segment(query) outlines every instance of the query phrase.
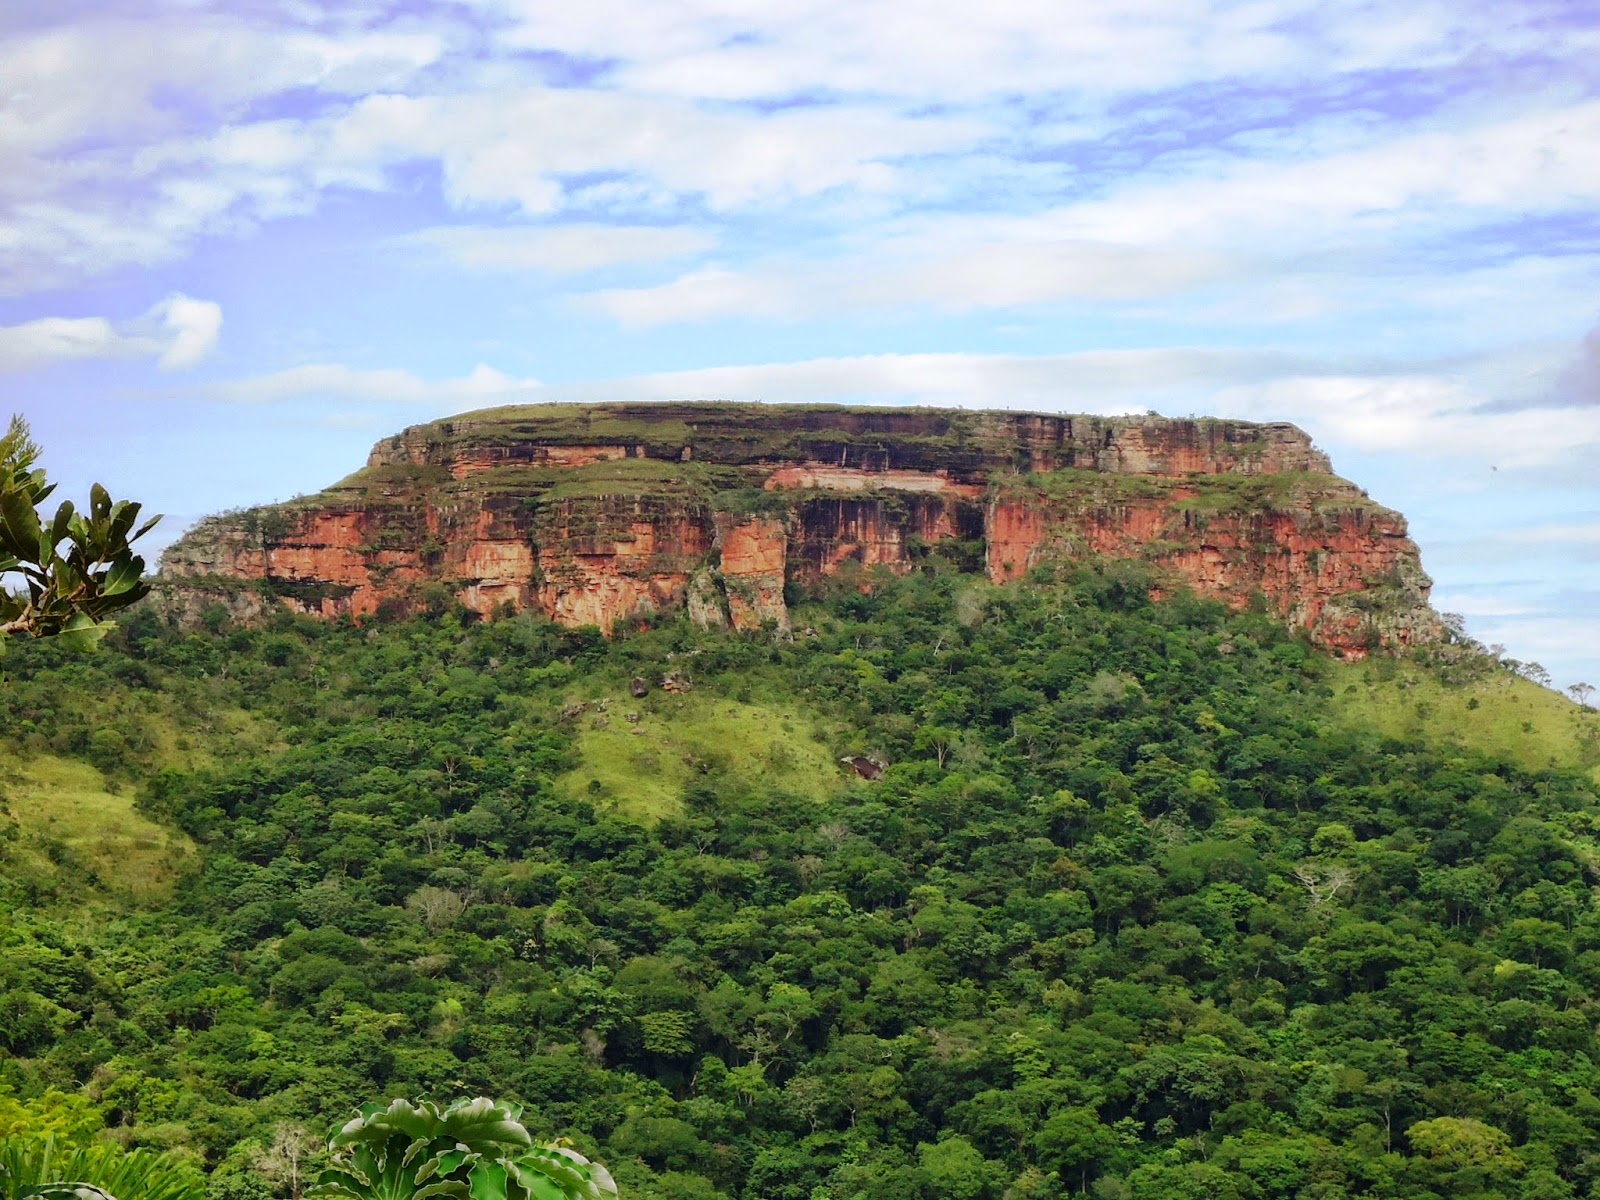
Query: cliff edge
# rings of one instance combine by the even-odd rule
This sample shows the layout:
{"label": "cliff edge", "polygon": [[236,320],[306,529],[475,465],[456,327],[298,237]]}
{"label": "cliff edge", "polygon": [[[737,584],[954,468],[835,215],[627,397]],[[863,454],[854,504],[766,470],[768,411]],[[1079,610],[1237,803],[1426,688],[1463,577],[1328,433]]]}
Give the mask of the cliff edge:
{"label": "cliff edge", "polygon": [[512,406],[419,425],[377,443],[366,467],[316,496],[206,519],[166,551],[158,587],[183,609],[221,599],[242,616],[276,604],[327,617],[416,609],[441,587],[480,613],[537,608],[559,623],[611,629],[618,620],[686,605],[696,622],[745,629],[788,624],[784,587],[866,567],[905,572],[940,542],[960,543],[996,583],[1010,581],[1043,562],[1093,554],[1142,559],[1201,592],[1241,607],[1257,599],[1318,643],[1347,657],[1439,636],[1425,577],[1403,519],[1339,476],[1301,430],[1289,424],[928,409],[690,403]]}

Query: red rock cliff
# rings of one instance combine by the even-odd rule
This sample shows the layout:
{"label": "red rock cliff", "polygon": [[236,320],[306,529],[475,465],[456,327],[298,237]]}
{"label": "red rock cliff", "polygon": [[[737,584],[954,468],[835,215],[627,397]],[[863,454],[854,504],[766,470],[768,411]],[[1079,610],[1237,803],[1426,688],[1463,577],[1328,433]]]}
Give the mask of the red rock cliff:
{"label": "red rock cliff", "polygon": [[536,607],[561,624],[600,626],[687,603],[697,620],[747,629],[788,623],[783,591],[851,568],[907,572],[931,546],[954,539],[980,548],[991,579],[1004,583],[1056,558],[1095,554],[1144,559],[1204,593],[1243,606],[1256,597],[1325,646],[1346,654],[1438,636],[1418,558],[1402,519],[1338,477],[1301,431],[1285,424],[900,409],[666,404],[510,407],[415,427],[377,444],[366,468],[317,496],[203,522],[166,553],[163,572],[167,588],[224,599],[243,612],[276,603],[324,616],[410,610],[449,593],[480,613]]}

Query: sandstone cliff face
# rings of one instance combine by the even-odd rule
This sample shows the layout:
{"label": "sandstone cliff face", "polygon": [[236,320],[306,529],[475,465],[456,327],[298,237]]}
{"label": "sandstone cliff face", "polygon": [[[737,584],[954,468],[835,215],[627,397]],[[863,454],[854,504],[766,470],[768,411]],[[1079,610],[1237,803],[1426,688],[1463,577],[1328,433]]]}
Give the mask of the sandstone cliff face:
{"label": "sandstone cliff face", "polygon": [[610,629],[619,621],[687,605],[694,620],[744,630],[788,626],[785,585],[806,586],[845,570],[905,572],[941,541],[980,546],[990,578],[1003,583],[1058,558],[1095,554],[1146,560],[1199,591],[1242,606],[1257,598],[1326,647],[1356,657],[1374,645],[1426,641],[1438,635],[1417,553],[1401,518],[1338,477],[1302,432],[1289,425],[905,409],[678,404],[509,407],[412,428],[377,444],[365,469],[318,496],[203,522],[166,553],[164,590],[190,609],[210,595],[241,611],[273,603],[328,617],[414,609],[442,587],[482,614],[535,607],[560,623]]}

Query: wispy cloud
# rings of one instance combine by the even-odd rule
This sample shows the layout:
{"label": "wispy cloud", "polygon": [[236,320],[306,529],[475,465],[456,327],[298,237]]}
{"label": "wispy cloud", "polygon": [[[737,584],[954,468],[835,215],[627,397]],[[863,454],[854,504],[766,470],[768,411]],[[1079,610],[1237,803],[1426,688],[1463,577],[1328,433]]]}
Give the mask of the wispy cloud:
{"label": "wispy cloud", "polygon": [[359,369],[340,364],[305,364],[255,377],[213,383],[200,388],[201,395],[231,403],[268,404],[289,401],[320,400],[373,405],[406,405],[448,410],[504,403],[517,395],[540,386],[536,380],[512,378],[482,363],[464,377],[432,381],[400,369]]}
{"label": "wispy cloud", "polygon": [[441,226],[420,230],[401,239],[401,244],[435,252],[452,263],[473,270],[496,272],[541,272],[553,275],[577,275],[617,265],[678,258],[710,249],[716,242],[710,234],[692,229],[654,226],[613,226],[593,224],[574,224],[543,227],[501,226]]}
{"label": "wispy cloud", "polygon": [[65,361],[116,357],[153,359],[162,370],[191,368],[214,349],[222,324],[221,305],[176,293],[158,303],[140,317],[120,322],[99,316],[71,318],[43,317],[12,326],[0,327],[0,371],[16,371]]}

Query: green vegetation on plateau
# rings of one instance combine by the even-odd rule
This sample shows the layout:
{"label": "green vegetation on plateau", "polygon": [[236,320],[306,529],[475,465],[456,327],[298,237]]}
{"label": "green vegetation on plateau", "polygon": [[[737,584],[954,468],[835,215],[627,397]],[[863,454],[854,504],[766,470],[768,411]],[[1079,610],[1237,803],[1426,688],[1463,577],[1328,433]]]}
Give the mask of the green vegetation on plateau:
{"label": "green vegetation on plateau", "polygon": [[1387,513],[1351,483],[1335,475],[1306,471],[1282,471],[1257,474],[1226,473],[1196,474],[1179,477],[1116,473],[1085,469],[1064,468],[1046,472],[1033,472],[1001,477],[994,482],[1001,494],[1039,495],[1076,511],[1172,497],[1173,510],[1207,516],[1301,509],[1320,516],[1352,511]]}
{"label": "green vegetation on plateau", "polygon": [[[1424,659],[1335,666],[1266,620],[1183,595],[1152,605],[1138,564],[1092,565],[994,590],[928,559],[925,574],[842,583],[796,604],[794,640],[698,632],[681,615],[611,641],[529,616],[482,623],[463,613],[368,627],[291,619],[241,629],[216,608],[192,631],[137,608],[93,657],[45,642],[13,645],[1,700],[0,1135],[29,1131],[173,1152],[206,1172],[210,1200],[290,1198],[321,1161],[311,1137],[374,1097],[491,1094],[526,1105],[525,1124],[605,1163],[636,1200],[1027,1200],[1089,1193],[1103,1200],[1551,1200],[1600,1196],[1600,799],[1591,770],[1597,718],[1450,645]],[[183,853],[167,888],[131,883],[155,826]],[[890,766],[872,783],[839,768],[843,754],[877,754]],[[659,690],[669,672],[693,684],[686,696]]]}

